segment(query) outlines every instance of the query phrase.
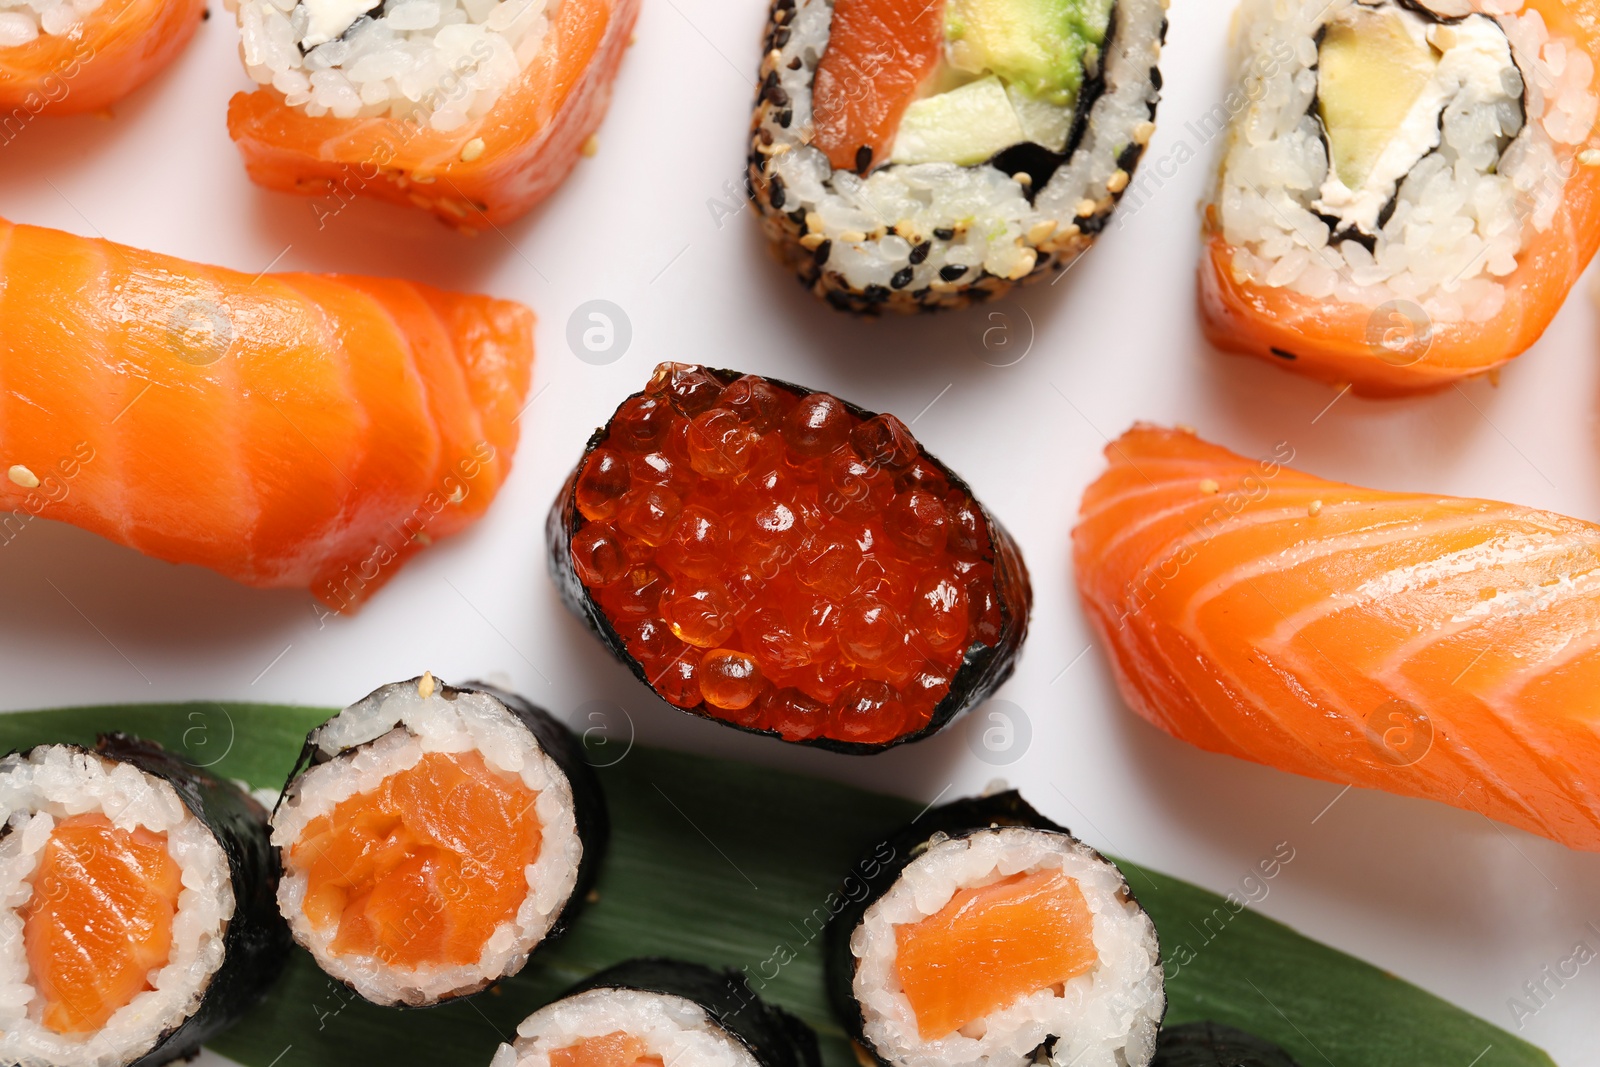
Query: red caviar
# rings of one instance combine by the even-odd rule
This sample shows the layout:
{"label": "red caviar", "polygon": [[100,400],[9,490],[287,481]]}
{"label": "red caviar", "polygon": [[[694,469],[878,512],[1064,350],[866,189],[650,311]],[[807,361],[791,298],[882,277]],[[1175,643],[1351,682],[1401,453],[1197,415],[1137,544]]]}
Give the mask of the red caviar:
{"label": "red caviar", "polygon": [[989,527],[977,503],[925,458],[908,429],[891,414],[862,419],[831,394],[801,394],[754,375],[726,383],[701,367],[662,363],[643,394],[625,401],[577,475],[574,500],[582,519],[570,545],[575,569],[661,697],[676,705],[793,740],[823,739],[882,744],[927,726],[972,644],[996,642],[1002,623]]}

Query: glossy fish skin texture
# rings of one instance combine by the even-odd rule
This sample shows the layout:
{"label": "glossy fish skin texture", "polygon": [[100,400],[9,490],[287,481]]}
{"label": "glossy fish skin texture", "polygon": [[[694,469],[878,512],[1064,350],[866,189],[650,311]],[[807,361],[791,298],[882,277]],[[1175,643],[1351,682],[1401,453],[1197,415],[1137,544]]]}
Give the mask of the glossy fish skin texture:
{"label": "glossy fish skin texture", "polygon": [[247,275],[55,231],[0,221],[0,473],[0,510],[65,521],[162,560],[199,564],[253,587],[307,589],[335,610],[352,610],[390,578],[411,553],[470,524],[485,511],[507,476],[531,375],[534,316],[519,303],[455,294],[404,281],[308,274]]}
{"label": "glossy fish skin texture", "polygon": [[1443,801],[1585,850],[1600,850],[1600,803],[1592,779],[1600,754],[1593,700],[1600,674],[1600,526],[1514,504],[1359,488],[1318,478],[1284,466],[1294,457],[1287,445],[1259,462],[1237,455],[1184,432],[1139,425],[1107,449],[1110,467],[1085,493],[1074,543],[1078,590],[1127,703],[1147,720],[1189,743],[1312,777]]}

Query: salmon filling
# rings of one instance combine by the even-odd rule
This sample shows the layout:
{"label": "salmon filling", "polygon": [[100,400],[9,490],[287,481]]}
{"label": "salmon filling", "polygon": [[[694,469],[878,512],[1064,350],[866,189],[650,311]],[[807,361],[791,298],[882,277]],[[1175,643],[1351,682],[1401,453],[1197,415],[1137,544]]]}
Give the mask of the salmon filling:
{"label": "salmon filling", "polygon": [[529,891],[526,870],[541,853],[542,828],[533,809],[538,795],[517,778],[491,770],[477,752],[425,754],[413,767],[390,776],[376,790],[341,801],[330,814],[313,819],[290,851],[290,864],[306,876],[303,915],[321,933],[335,932],[330,947],[334,954],[376,957],[387,965],[408,968],[476,964],[495,928],[514,919]]}
{"label": "salmon filling", "polygon": [[896,926],[895,973],[915,1015],[920,1038],[938,1040],[1037,991],[1063,983],[1090,970],[1099,959],[1092,938],[1092,917],[1077,882],[1058,869],[1016,875],[980,888],[959,890],[941,911],[916,923]]}
{"label": "salmon filling", "polygon": [[31,981],[43,1006],[42,1025],[59,1034],[78,1034],[99,1031],[115,1012],[129,1004],[139,993],[152,989],[149,975],[167,964],[172,944],[172,927],[182,886],[179,867],[168,852],[166,835],[139,828],[130,832],[114,827],[104,815],[95,813],[68,817],[55,825],[31,882],[33,894],[19,912]]}
{"label": "salmon filling", "polygon": [[551,1051],[549,1058],[551,1067],[665,1067],[661,1056],[648,1055],[648,1046],[638,1038],[620,1031],[603,1036],[584,1038],[569,1047]]}

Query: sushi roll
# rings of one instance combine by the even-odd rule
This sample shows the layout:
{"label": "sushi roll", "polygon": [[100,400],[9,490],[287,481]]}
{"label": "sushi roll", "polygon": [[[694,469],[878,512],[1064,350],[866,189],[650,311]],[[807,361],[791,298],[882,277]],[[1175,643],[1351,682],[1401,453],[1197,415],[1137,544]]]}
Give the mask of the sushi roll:
{"label": "sushi roll", "polygon": [[490,1067],[612,1067],[623,1064],[650,1067],[821,1067],[816,1036],[801,1020],[758,999],[740,971],[720,971],[680,961],[653,958],[630,960],[598,973],[531,1015],[518,1028],[515,1044],[501,1044]]}
{"label": "sushi roll", "polygon": [[638,0],[228,0],[237,9],[243,61],[258,90],[233,96],[227,124],[252,180],[267,188],[312,196],[312,211],[323,225],[354,197],[371,197],[431,212],[448,225],[471,231],[508,222],[527,212],[557,187],[586,152],[609,104],[613,83],[640,9]]}
{"label": "sushi roll", "polygon": [[994,297],[1017,284],[1055,276],[1085,252],[1110,218],[1151,138],[1161,82],[1157,64],[1166,29],[1165,0],[773,0],[766,32],[748,161],[748,186],[779,259],[814,293],[839,309],[870,313],[956,307]]}
{"label": "sushi roll", "polygon": [[[254,587],[307,589],[331,611],[353,611],[426,546],[471,524],[487,510],[508,475],[532,372],[534,315],[521,304],[404,282],[345,275],[245,274],[0,219],[0,268],[5,300],[0,335],[0,511],[67,522],[164,561],[200,565]],[[0,529],[8,540],[19,518],[0,515]]]}
{"label": "sushi roll", "polygon": [[532,951],[563,933],[593,885],[609,831],[604,799],[575,737],[558,722],[520,697],[483,685],[447,686],[428,675],[382,687],[312,731],[270,825],[284,870],[276,901],[295,938],[326,973],[378,1005],[420,1007],[475,993],[521,970]]}
{"label": "sushi roll", "polygon": [[206,0],[15,0],[0,5],[0,147],[14,139],[35,116],[102,112],[133,92],[171,63],[190,41],[206,14]]}
{"label": "sushi roll", "polygon": [[930,735],[989,696],[1011,673],[1025,637],[1032,593],[1017,546],[961,479],[922,448],[902,422],[785,381],[667,362],[594,435],[550,512],[547,533],[551,572],[565,602],[635,674],[670,705],[729,725],[844,752],[865,754]]}
{"label": "sushi roll", "polygon": [[1151,1067],[1299,1067],[1298,1063],[1279,1047],[1259,1037],[1226,1025],[1210,1021],[1202,1021],[1164,1027],[1159,1035],[1157,1051]]}
{"label": "sushi roll", "polygon": [[210,1038],[236,1021],[266,993],[287,960],[291,942],[274,904],[279,868],[268,840],[267,811],[238,787],[172,756],[153,743],[114,733],[101,737],[93,750],[69,744],[44,745],[0,758],[0,944],[0,1062],[21,1067],[144,1067],[191,1056]]}
{"label": "sushi roll", "polygon": [[1157,932],[1115,865],[1034,810],[1015,791],[961,800],[928,812],[864,856],[840,896],[841,906],[825,932],[828,987],[837,1011],[861,1049],[884,1067],[1024,1067],[1145,1067],[1152,1062],[1166,1001]]}
{"label": "sushi roll", "polygon": [[1522,353],[1539,338],[1600,243],[1600,141],[1596,137],[1595,60],[1600,54],[1600,29],[1592,4],[1547,0],[1243,0],[1236,23],[1236,89],[1196,127],[1211,137],[1223,132],[1219,173],[1205,214],[1199,300],[1206,334],[1215,345],[1371,396],[1433,389],[1494,369]]}

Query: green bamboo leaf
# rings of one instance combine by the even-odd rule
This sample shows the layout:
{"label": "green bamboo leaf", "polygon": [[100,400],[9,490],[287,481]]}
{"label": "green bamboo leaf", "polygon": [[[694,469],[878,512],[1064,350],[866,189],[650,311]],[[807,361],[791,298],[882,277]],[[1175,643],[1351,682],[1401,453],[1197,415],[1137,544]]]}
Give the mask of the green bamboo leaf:
{"label": "green bamboo leaf", "polygon": [[[822,1034],[827,1067],[852,1067],[855,1062],[823,995],[820,933],[830,914],[830,896],[856,859],[888,831],[919,814],[919,804],[745,764],[639,747],[601,772],[614,823],[613,846],[594,901],[566,940],[537,956],[522,975],[485,995],[442,1007],[409,1012],[373,1008],[325,977],[300,953],[271,997],[238,1026],[213,1043],[213,1049],[250,1067],[343,1067],[357,1061],[409,1067],[484,1065],[525,1015],[589,972],[634,955],[659,954],[745,969],[758,992],[809,1020]],[[1268,919],[1243,904],[1142,867],[1120,864],[1157,925],[1166,959],[1171,1022],[1213,1018],[1282,1044],[1306,1067],[1554,1067],[1543,1051],[1411,985]],[[151,738],[192,760],[257,787],[280,788],[308,730],[331,714],[330,710],[243,704],[197,703],[87,708],[0,715],[0,751],[51,741],[92,742],[96,732],[117,729]]]}

